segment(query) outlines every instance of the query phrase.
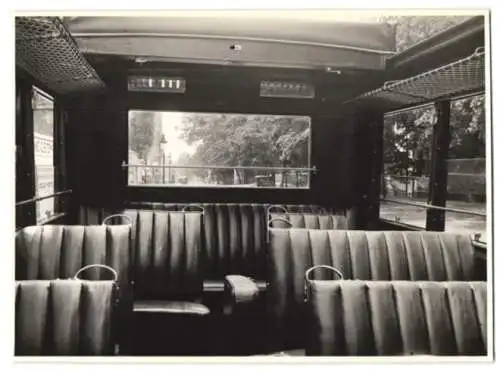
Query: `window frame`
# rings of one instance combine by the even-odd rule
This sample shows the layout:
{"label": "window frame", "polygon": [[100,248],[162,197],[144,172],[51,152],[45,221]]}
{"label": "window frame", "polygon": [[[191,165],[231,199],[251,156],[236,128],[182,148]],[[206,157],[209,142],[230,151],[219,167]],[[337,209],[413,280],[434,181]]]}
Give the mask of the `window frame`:
{"label": "window frame", "polygon": [[[16,230],[29,225],[40,225],[49,224],[67,216],[67,195],[72,194],[71,190],[61,190],[66,186],[64,141],[64,129],[61,125],[60,113],[61,115],[60,97],[52,91],[44,86],[20,69],[16,69],[16,202],[15,206],[16,218]],[[34,116],[33,95],[35,91],[53,102],[53,128],[52,132],[53,144],[54,193],[43,196],[36,196],[36,177],[34,131]],[[39,221],[36,216],[37,202],[48,198],[54,198],[54,211],[49,218]]]}
{"label": "window frame", "polygon": [[[57,154],[55,144],[58,141],[56,135],[57,131],[56,126],[56,98],[35,84],[32,84],[31,91],[31,96],[33,100],[35,93],[50,101],[52,105],[52,109],[46,109],[52,112],[52,165],[52,173],[53,191],[51,195],[57,194],[58,190],[56,187],[56,180]],[[44,198],[40,200],[35,200],[35,213],[37,209],[42,201],[53,198],[53,206],[51,215],[40,220],[36,218],[36,224],[41,225],[51,221],[58,216],[58,202],[56,196],[42,195],[37,195],[37,178],[36,173],[37,169],[36,158],[36,153],[33,149],[34,159],[34,177],[35,186],[34,199]],[[32,109],[33,125],[33,144],[34,146],[35,132],[35,112],[36,110],[32,100],[31,108]]]}
{"label": "window frame", "polygon": [[[263,190],[279,190],[308,191],[312,189],[313,176],[317,171],[316,166],[312,164],[313,159],[312,146],[313,132],[312,134],[313,118],[313,114],[297,113],[277,113],[257,112],[253,113],[234,111],[227,112],[198,110],[192,108],[190,111],[177,109],[161,110],[159,108],[133,107],[128,107],[126,111],[127,123],[126,122],[127,132],[127,149],[126,160],[122,164],[125,174],[124,173],[126,187],[135,189],[139,188],[148,189],[154,188],[159,189],[213,189],[222,190],[226,189]],[[190,114],[225,115],[262,116],[285,117],[303,117],[308,119],[309,127],[309,131],[307,148],[308,152],[308,167],[293,167],[290,169],[304,172],[308,171],[308,177],[307,186],[301,187],[244,186],[240,185],[195,185],[174,183],[170,184],[129,184],[129,173],[130,167],[129,158],[130,144],[129,140],[130,134],[130,111],[143,111],[157,113],[171,113]],[[227,166],[231,168],[246,168],[251,169],[265,166]],[[213,168],[224,167],[215,164]],[[200,168],[212,168],[209,166],[200,166]],[[283,168],[281,167],[268,167],[272,169]]]}

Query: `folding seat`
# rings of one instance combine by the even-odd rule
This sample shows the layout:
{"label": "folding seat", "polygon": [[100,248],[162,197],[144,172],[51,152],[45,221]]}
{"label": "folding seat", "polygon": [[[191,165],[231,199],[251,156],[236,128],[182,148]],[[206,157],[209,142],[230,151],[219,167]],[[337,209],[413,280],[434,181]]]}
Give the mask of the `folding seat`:
{"label": "folding seat", "polygon": [[188,354],[183,351],[196,352],[204,347],[205,328],[210,310],[202,301],[203,286],[202,245],[202,213],[191,211],[172,211],[127,209],[123,213],[132,222],[132,241],[134,248],[133,281],[134,341],[130,346],[133,350],[133,354]]}
{"label": "folding seat", "polygon": [[310,280],[307,284],[306,314],[304,318],[306,329],[305,354],[311,356],[408,356],[412,355],[471,356],[487,356],[487,282],[441,281],[377,281],[343,280],[330,281]]}
{"label": "folding seat", "polygon": [[69,280],[30,280],[16,281],[16,288],[15,301],[16,306],[15,321],[15,356],[83,356],[87,355],[102,356],[109,356],[115,354],[115,345],[117,341],[117,327],[120,323],[116,316],[116,309],[119,303],[116,281],[92,281],[67,279]]}

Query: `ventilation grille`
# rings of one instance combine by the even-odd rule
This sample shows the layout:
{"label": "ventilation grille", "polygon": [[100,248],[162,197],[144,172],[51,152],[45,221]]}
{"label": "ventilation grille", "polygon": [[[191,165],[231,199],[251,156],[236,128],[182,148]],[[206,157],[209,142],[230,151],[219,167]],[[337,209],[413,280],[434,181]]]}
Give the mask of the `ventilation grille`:
{"label": "ventilation grille", "polygon": [[387,109],[396,109],[404,106],[408,106],[420,104],[440,99],[483,90],[485,86],[484,48],[478,48],[471,56],[427,72],[412,77],[404,80],[386,82],[383,87],[366,93],[345,103],[365,104],[383,106]]}
{"label": "ventilation grille", "polygon": [[53,91],[60,94],[67,94],[100,89],[104,88],[104,84],[95,71],[82,55],[73,39],[57,17],[16,17],[16,64]]}

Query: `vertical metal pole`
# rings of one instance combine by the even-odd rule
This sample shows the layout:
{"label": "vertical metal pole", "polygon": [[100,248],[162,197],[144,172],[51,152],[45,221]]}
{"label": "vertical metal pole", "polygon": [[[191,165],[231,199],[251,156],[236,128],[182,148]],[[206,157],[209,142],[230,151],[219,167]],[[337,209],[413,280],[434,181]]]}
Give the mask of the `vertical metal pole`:
{"label": "vertical metal pole", "polygon": [[[448,175],[447,166],[447,159],[450,140],[450,100],[439,101],[435,103],[437,117],[437,121],[433,130],[433,140],[431,169],[428,202],[432,205],[446,207],[447,185],[447,179]],[[445,210],[427,209],[426,229],[433,231],[444,231],[445,227]]]}

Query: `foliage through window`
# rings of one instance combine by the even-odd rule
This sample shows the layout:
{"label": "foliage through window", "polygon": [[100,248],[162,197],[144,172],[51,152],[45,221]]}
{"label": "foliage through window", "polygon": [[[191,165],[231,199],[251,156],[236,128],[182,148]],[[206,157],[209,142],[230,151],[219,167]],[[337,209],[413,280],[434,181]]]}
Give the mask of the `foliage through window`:
{"label": "foliage through window", "polygon": [[[33,122],[34,128],[35,175],[35,188],[37,197],[54,194],[54,173],[53,150],[54,120],[54,106],[53,99],[45,93],[33,87],[32,94]],[[49,198],[36,202],[37,223],[42,223],[54,215],[55,211],[54,198]]]}
{"label": "foliage through window", "polygon": [[[447,160],[447,185],[446,208],[470,211],[470,214],[445,210],[445,231],[464,231],[480,235],[480,241],[486,241],[486,201],[486,184],[485,135],[486,137],[484,95],[480,95],[452,101],[450,105],[450,141]],[[429,200],[429,193],[433,125],[436,121],[436,110],[432,105],[394,114],[386,115],[384,123],[384,137],[383,172],[381,187],[381,198],[387,200],[410,202],[424,204]],[[423,228],[426,228],[426,208],[382,201],[380,211],[381,218]]]}
{"label": "foliage through window", "polygon": [[398,52],[400,52],[436,34],[465,21],[472,17],[468,16],[416,16],[381,16],[378,21],[390,23],[396,26],[396,48]]}
{"label": "foliage through window", "polygon": [[[384,123],[384,175],[382,179],[382,198],[403,201],[424,202],[428,201],[433,127],[436,118],[434,106],[430,106],[407,111],[400,113],[386,116]],[[381,217],[392,220],[424,228],[426,224],[425,210],[421,208],[384,202],[381,206]]]}
{"label": "foliage through window", "polygon": [[128,184],[135,186],[183,186],[301,188],[309,188],[310,180],[310,118],[301,116],[261,115],[239,114],[167,112],[134,110],[129,112],[129,161]]}
{"label": "foliage through window", "polygon": [[[464,209],[479,213],[486,213],[486,160],[485,156],[486,146],[485,105],[484,95],[451,101],[450,131],[451,139],[448,154],[448,165],[447,192],[446,207]],[[476,215],[462,214],[446,211],[446,219],[445,223],[446,231],[452,231],[469,230],[474,233],[480,234],[480,240],[486,242],[486,217]]]}

